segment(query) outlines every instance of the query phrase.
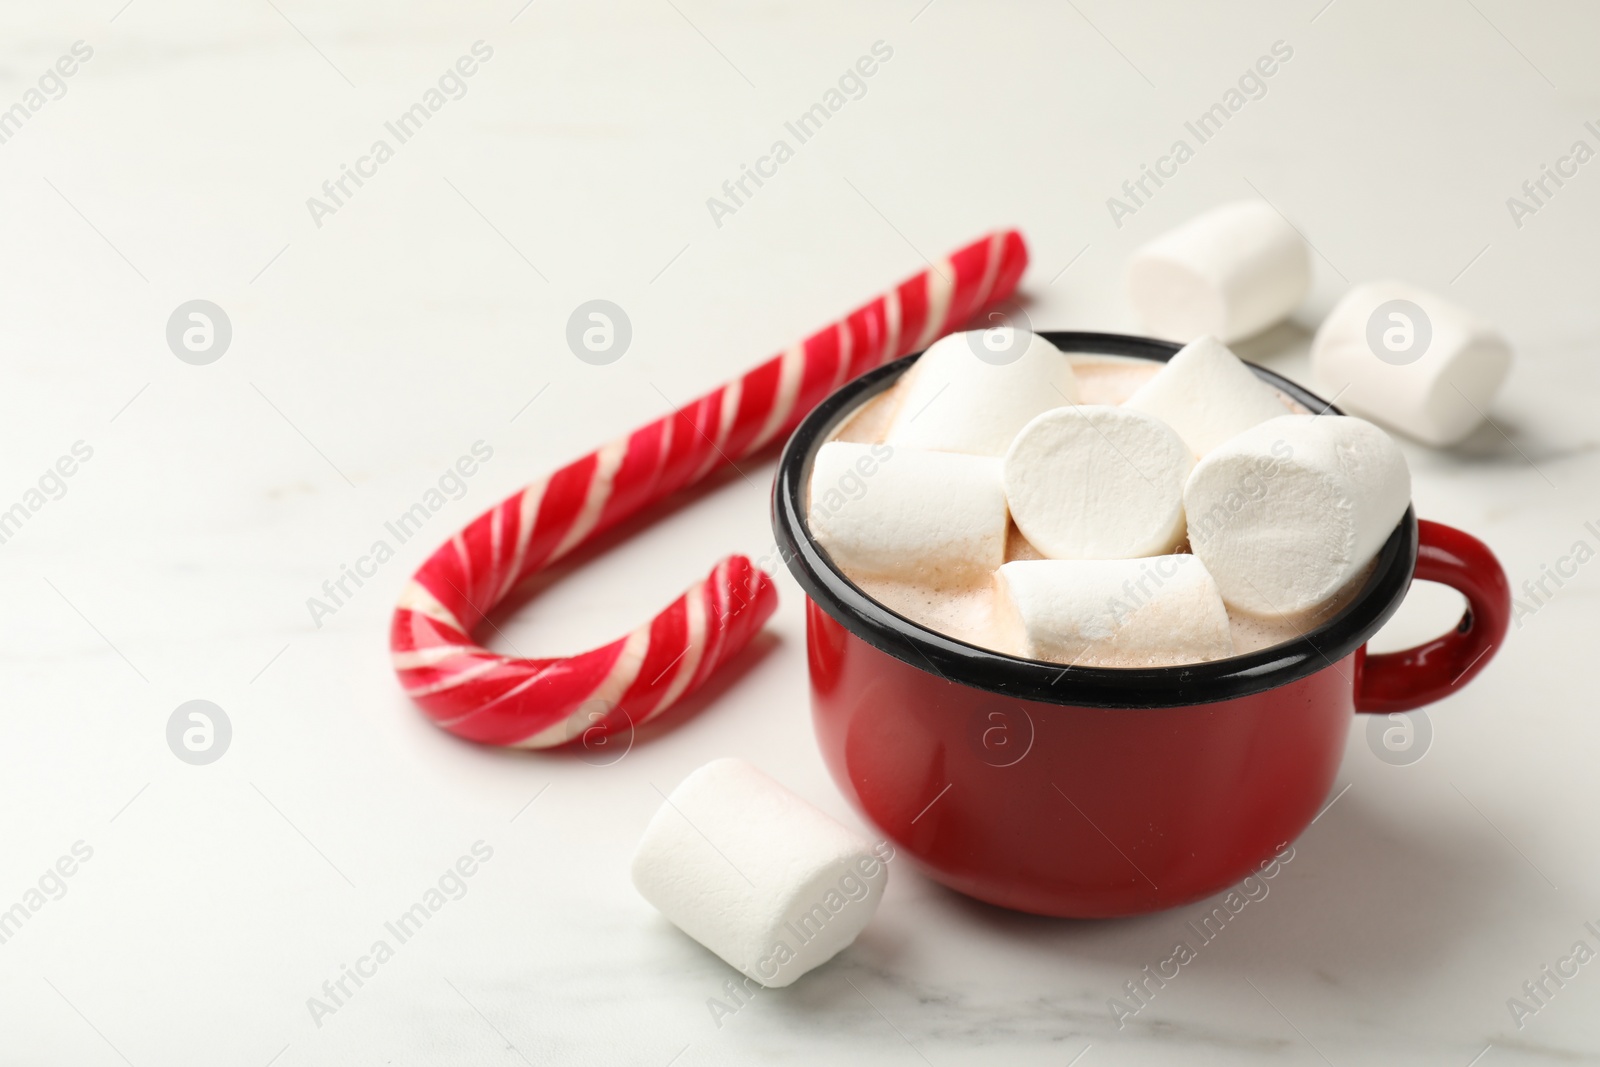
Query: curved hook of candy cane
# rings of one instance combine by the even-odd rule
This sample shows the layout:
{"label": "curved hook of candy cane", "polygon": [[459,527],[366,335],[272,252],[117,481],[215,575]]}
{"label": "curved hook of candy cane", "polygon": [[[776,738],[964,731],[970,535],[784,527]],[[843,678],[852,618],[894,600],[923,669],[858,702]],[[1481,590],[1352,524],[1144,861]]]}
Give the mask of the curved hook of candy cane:
{"label": "curved hook of candy cane", "polygon": [[407,692],[438,725],[460,736],[487,744],[543,748],[623,730],[659,715],[688,694],[749,641],[776,607],[772,580],[742,556],[730,556],[648,623],[606,646],[569,658],[525,659],[494,654],[472,640],[472,631],[520,582],[599,534],[710,473],[785,436],[819,402],[841,384],[873,367],[919,349],[1010,296],[1027,263],[1027,248],[1015,230],[987,235],[730,383],[562,468],[489,509],[442,546],[418,570],[397,605],[391,629],[392,662]]}
{"label": "curved hook of candy cane", "polygon": [[735,555],[720,561],[713,570],[644,625],[601,647],[568,658],[528,659],[498,655],[478,646],[460,619],[416,580],[407,588],[395,617],[394,645],[411,649],[394,653],[394,663],[408,692],[437,724],[465,739],[493,745],[543,748],[613,733],[646,723],[698,688],[719,666],[745,646],[777,608],[775,583],[746,557]]}

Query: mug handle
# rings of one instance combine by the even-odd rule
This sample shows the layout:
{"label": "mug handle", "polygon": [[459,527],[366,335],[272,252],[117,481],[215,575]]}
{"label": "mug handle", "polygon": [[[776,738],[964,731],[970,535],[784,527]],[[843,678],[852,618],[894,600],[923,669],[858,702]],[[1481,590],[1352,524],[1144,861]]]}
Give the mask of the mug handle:
{"label": "mug handle", "polygon": [[1431,641],[1399,652],[1366,655],[1357,668],[1355,704],[1357,712],[1390,713],[1412,710],[1449,695],[1484,668],[1503,641],[1511,618],[1511,597],[1508,580],[1498,560],[1486,545],[1467,533],[1439,523],[1418,520],[1419,547],[1413,579],[1441,583],[1460,591],[1467,599],[1467,608],[1455,629]]}

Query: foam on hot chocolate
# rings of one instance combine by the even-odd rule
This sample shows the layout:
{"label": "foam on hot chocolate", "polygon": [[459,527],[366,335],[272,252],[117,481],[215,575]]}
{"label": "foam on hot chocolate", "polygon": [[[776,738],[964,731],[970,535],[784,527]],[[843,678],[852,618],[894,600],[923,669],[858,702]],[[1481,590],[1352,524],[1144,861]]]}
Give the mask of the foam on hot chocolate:
{"label": "foam on hot chocolate", "polygon": [[[1017,656],[1028,656],[1021,636],[999,602],[993,578],[985,576],[959,581],[900,580],[862,573],[839,564],[846,576],[872,598],[920,625],[974,645]],[[1273,617],[1257,616],[1230,606],[1227,612],[1234,654],[1243,654],[1292,640],[1325,622],[1353,599],[1370,575],[1373,564],[1368,564],[1337,593],[1306,611]],[[1130,357],[1068,353],[1076,381],[1080,405],[1119,405],[1151,379],[1163,364]],[[883,442],[906,393],[901,389],[915,372],[915,366],[892,387],[868,401],[838,428],[831,440],[871,444]],[[1005,553],[1005,562],[1046,558],[1009,522]],[[1309,414],[1304,407],[1289,397],[1273,389],[1286,414]],[[1096,665],[1135,667],[1144,663],[1101,657]],[[1186,540],[1175,551],[1186,554],[1191,550]]]}

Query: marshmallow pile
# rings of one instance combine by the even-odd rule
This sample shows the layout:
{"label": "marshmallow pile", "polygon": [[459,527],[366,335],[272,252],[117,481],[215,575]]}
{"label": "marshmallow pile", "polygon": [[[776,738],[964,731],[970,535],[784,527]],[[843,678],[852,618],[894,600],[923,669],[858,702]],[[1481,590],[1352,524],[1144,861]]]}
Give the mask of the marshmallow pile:
{"label": "marshmallow pile", "polygon": [[[813,536],[846,574],[952,592],[992,582],[997,630],[1020,656],[1081,665],[1163,666],[1225,658],[1234,654],[1229,612],[1280,620],[1305,613],[1333,597],[1365,569],[1409,507],[1410,477],[1400,449],[1384,431],[1356,417],[1300,414],[1212,335],[1191,342],[1119,405],[1081,404],[1070,359],[1040,336],[1017,333],[1004,360],[988,359],[974,335],[956,334],[935,342],[906,375],[880,444],[828,441],[816,453],[807,516]],[[1013,525],[1032,551],[1008,551]]]}

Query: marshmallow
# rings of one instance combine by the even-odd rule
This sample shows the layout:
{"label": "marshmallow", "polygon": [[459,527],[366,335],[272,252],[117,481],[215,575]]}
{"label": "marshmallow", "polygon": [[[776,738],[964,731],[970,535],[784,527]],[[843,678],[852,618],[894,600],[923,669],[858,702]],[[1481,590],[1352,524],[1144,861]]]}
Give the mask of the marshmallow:
{"label": "marshmallow", "polygon": [[887,868],[868,839],[840,824],[744,760],[725,757],[697,769],[680,784],[652,818],[633,858],[632,879],[640,894],[674,924],[732,966],[769,988],[787,986],[852,943],[874,914],[887,882]]}
{"label": "marshmallow", "polygon": [[1004,459],[1004,494],[1018,528],[1040,553],[1052,559],[1118,559],[1170,552],[1184,537],[1183,485],[1195,461],[1183,439],[1158,418],[1122,407],[1089,405],[1058,408],[1037,416],[1020,431]]}
{"label": "marshmallow", "polygon": [[1319,388],[1336,397],[1342,407],[1426,443],[1445,447],[1461,440],[1481,423],[1510,366],[1512,354],[1508,341],[1488,322],[1431,293],[1397,280],[1358,285],[1341,299],[1318,330],[1311,348],[1312,370]]}
{"label": "marshmallow", "polygon": [[1257,424],[1286,414],[1290,410],[1277,394],[1215,337],[1205,335],[1185,345],[1163,368],[1125,401],[1122,407],[1154,416],[1171,426],[1199,458],[1224,441]]}
{"label": "marshmallow", "polygon": [[1152,240],[1134,253],[1126,279],[1131,301],[1145,329],[1159,336],[1180,340],[1210,333],[1230,342],[1257,334],[1286,317],[1308,292],[1310,284],[1310,252],[1298,232],[1270,205],[1252,200],[1219,206]]}
{"label": "marshmallow", "polygon": [[1002,327],[947,336],[931,345],[907,374],[903,399],[884,438],[891,445],[998,457],[1004,454],[1015,434],[1033,417],[1050,408],[1077,402],[1079,393],[1068,358],[1050,342],[1025,330]]}
{"label": "marshmallow", "polygon": [[997,609],[1005,625],[1009,624],[1026,656],[1033,658],[1089,666],[1167,666],[1225,658],[1233,654],[1229,620],[1217,586],[1203,564],[1192,555],[1164,555],[1129,560],[1036,560],[1007,562],[997,573]]}
{"label": "marshmallow", "polygon": [[1411,476],[1397,444],[1383,430],[1358,418],[1323,415],[1286,415],[1253,427],[1215,449],[1196,465],[1183,492],[1192,551],[1204,562],[1229,606],[1264,617],[1299,613],[1333,596],[1367,565],[1394,530],[1409,505]]}
{"label": "marshmallow", "polygon": [[929,452],[907,447],[834,441],[822,445],[813,461],[807,518],[812,535],[841,568],[870,576],[932,582],[959,582],[980,577],[1004,562],[1007,528],[1007,512],[999,459],[951,453]]}

